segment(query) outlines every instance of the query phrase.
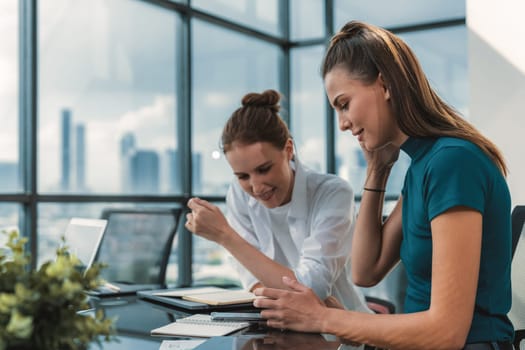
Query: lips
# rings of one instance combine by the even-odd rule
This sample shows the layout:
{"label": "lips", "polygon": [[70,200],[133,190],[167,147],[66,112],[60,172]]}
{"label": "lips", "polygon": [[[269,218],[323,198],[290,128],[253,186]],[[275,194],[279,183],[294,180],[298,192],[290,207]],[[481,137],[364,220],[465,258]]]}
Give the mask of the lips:
{"label": "lips", "polygon": [[272,188],[272,189],[263,193],[259,195],[256,196],[263,201],[268,201],[273,195],[275,191],[275,188]]}
{"label": "lips", "polygon": [[352,134],[353,136],[357,136],[361,134],[362,134],[362,133],[364,130],[365,129],[361,129],[355,132],[352,132]]}

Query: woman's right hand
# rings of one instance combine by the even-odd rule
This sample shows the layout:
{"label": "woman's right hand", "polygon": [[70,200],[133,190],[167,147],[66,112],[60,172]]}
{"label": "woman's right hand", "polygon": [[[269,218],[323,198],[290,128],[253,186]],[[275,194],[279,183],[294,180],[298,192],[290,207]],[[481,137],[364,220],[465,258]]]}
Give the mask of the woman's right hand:
{"label": "woman's right hand", "polygon": [[221,244],[227,238],[231,231],[228,223],[224,215],[218,207],[205,200],[196,197],[189,200],[187,205],[191,209],[190,213],[186,214],[186,220],[185,227],[190,231],[204,238]]}
{"label": "woman's right hand", "polygon": [[391,143],[389,143],[382,147],[377,149],[371,150],[367,150],[361,142],[361,147],[368,165],[368,169],[371,171],[379,171],[390,170],[399,157],[400,148]]}

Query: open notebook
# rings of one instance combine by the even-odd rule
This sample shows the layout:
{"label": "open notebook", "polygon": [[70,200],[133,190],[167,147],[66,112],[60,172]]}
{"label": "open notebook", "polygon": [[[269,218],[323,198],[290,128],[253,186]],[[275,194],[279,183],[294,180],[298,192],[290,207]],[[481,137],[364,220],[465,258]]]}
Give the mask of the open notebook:
{"label": "open notebook", "polygon": [[209,286],[204,287],[165,289],[138,292],[137,295],[141,299],[190,310],[205,310],[209,311],[225,309],[241,309],[246,310],[255,309],[253,305],[253,301],[257,297],[252,293],[244,290],[236,289],[231,289]]}
{"label": "open notebook", "polygon": [[213,321],[210,315],[196,314],[191,316],[177,320],[177,321],[161,327],[151,330],[151,335],[162,336],[196,337],[210,337],[226,335],[250,326],[249,322]]}

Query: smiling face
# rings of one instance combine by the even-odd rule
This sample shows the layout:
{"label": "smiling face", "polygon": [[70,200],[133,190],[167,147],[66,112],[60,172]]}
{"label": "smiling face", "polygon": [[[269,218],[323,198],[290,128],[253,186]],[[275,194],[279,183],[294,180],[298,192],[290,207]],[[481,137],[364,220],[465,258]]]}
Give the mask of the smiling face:
{"label": "smiling face", "polygon": [[336,66],[325,75],[325,87],[330,103],[338,115],[339,127],[341,131],[350,131],[367,150],[373,150],[390,143],[401,145],[404,137],[398,127],[389,104],[390,94],[380,74],[374,82],[368,84],[356,78],[352,78],[346,69],[340,66]]}
{"label": "smiling face", "polygon": [[268,208],[274,208],[288,203],[291,199],[294,180],[294,173],[289,163],[293,155],[293,144],[290,138],[286,143],[284,149],[280,150],[270,143],[266,142],[257,142],[249,145],[241,144],[234,142],[229,150],[225,155],[243,190],[252,196]]}

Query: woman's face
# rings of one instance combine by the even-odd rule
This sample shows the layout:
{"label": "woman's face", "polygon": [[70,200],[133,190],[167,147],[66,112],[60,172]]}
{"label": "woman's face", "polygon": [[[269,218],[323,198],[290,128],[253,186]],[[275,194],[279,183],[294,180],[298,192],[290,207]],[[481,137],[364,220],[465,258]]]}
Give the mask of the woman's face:
{"label": "woman's face", "polygon": [[325,75],[325,87],[330,103],[338,114],[339,127],[341,131],[350,131],[367,150],[371,151],[390,143],[402,144],[403,136],[398,127],[392,112],[390,104],[390,94],[383,81],[381,74],[372,84],[367,84],[360,80],[351,77],[347,70],[341,66],[337,66]]}
{"label": "woman's face", "polygon": [[225,155],[243,190],[252,196],[268,208],[274,208],[288,203],[291,199],[293,187],[294,174],[289,163],[293,155],[293,144],[290,138],[282,150],[267,142],[259,142],[249,145],[241,144],[234,142]]}

